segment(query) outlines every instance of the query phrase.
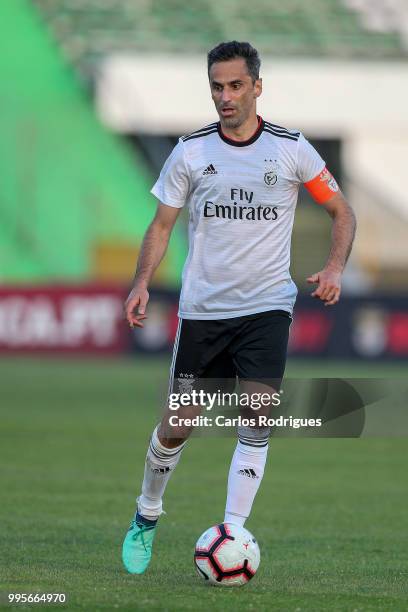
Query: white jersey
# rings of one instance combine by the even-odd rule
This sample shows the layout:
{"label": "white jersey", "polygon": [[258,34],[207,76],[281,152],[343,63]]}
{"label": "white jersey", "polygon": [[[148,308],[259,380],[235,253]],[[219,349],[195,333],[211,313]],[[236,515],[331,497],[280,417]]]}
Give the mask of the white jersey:
{"label": "white jersey", "polygon": [[298,290],[290,276],[290,250],[293,222],[300,184],[315,178],[325,168],[325,162],[299,131],[288,130],[259,119],[258,131],[247,141],[233,141],[224,135],[218,122],[179,139],[151,192],[164,204],[179,208],[187,205],[189,209],[189,252],[183,271],[179,310],[179,317],[189,319],[225,319],[278,309],[292,312]]}

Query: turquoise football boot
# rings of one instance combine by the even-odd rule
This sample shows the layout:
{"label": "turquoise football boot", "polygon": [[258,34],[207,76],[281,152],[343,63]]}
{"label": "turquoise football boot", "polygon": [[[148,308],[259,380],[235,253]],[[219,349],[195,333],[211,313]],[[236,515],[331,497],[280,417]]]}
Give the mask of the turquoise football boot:
{"label": "turquoise football boot", "polygon": [[125,567],[130,574],[143,574],[147,568],[150,562],[152,554],[152,546],[156,531],[157,521],[149,521],[137,515],[132,521],[123,543],[122,554],[122,559]]}

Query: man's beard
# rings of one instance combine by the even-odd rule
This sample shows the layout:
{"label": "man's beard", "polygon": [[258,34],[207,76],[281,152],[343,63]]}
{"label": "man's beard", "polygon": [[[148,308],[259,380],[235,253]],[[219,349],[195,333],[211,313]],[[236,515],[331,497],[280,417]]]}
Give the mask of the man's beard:
{"label": "man's beard", "polygon": [[229,117],[224,117],[220,116],[220,121],[223,127],[230,129],[235,129],[240,127],[245,121],[249,117],[249,112],[244,112],[246,111],[242,109],[238,110],[237,108],[235,116]]}
{"label": "man's beard", "polygon": [[221,122],[224,126],[225,127],[231,129],[235,129],[241,126],[243,122],[243,120],[242,116],[237,116],[239,117],[223,117],[221,121]]}
{"label": "man's beard", "polygon": [[239,109],[235,108],[236,112],[234,117],[220,117],[220,121],[222,126],[232,130],[239,128],[248,118],[251,110],[243,108]]}

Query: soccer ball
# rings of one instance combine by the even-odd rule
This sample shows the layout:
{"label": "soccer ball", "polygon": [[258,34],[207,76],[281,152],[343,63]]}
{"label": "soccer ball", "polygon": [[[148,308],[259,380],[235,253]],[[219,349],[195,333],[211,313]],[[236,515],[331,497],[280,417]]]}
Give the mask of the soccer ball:
{"label": "soccer ball", "polygon": [[231,523],[223,523],[211,527],[202,534],[196,544],[194,556],[195,565],[199,574],[208,584],[218,586],[241,586],[245,584],[255,575],[260,563],[260,551],[256,540],[251,533],[244,528]]}

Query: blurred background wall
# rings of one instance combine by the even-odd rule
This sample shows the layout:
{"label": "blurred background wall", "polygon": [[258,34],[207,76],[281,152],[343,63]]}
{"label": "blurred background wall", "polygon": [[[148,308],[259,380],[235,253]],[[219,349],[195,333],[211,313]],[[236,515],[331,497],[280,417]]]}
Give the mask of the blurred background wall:
{"label": "blurred background wall", "polygon": [[292,273],[301,291],[291,337],[291,354],[304,357],[376,359],[408,359],[408,259],[407,238],[408,200],[405,177],[408,154],[408,4],[402,0],[285,0],[255,0],[250,4],[240,0],[100,0],[17,0],[0,4],[1,135],[0,144],[0,350],[5,351],[83,351],[87,352],[168,351],[176,326],[177,292],[186,251],[186,213],[176,228],[167,255],[155,278],[148,326],[132,338],[122,321],[122,302],[130,285],[143,234],[153,215],[156,203],[148,191],[179,136],[216,119],[206,77],[206,52],[222,40],[248,40],[261,52],[264,89],[259,108],[261,115],[275,123],[302,130],[322,154],[357,213],[358,234],[344,279],[343,299],[334,309],[325,309],[310,298],[304,277],[322,268],[329,250],[330,220],[301,189],[292,246]]}

